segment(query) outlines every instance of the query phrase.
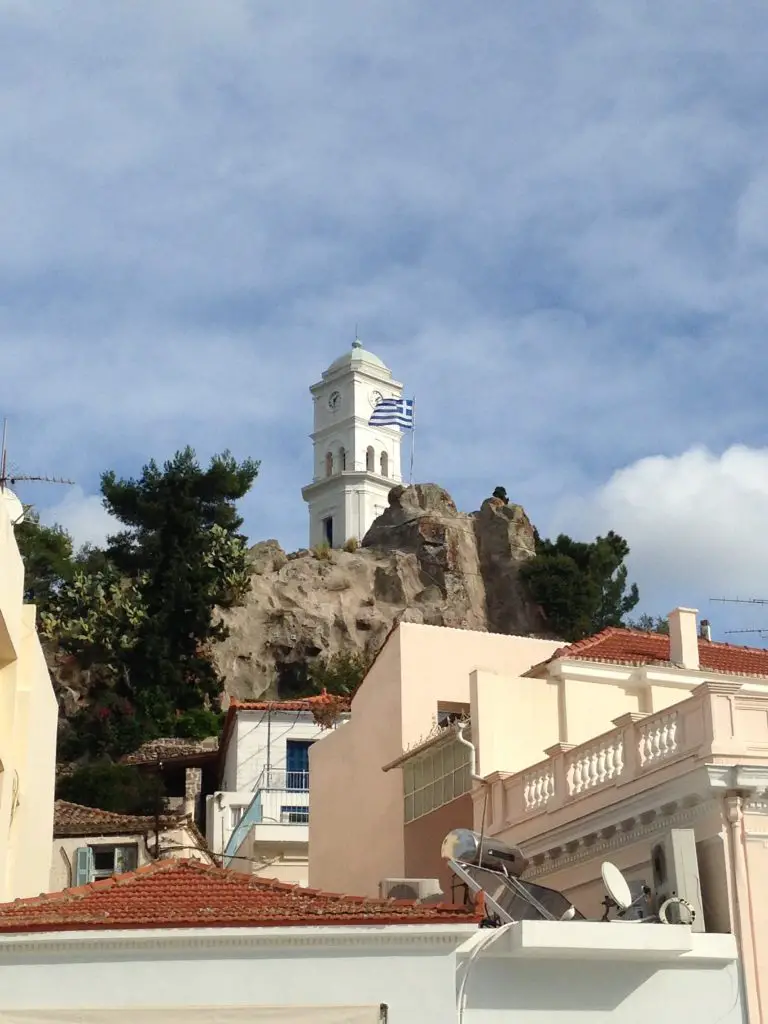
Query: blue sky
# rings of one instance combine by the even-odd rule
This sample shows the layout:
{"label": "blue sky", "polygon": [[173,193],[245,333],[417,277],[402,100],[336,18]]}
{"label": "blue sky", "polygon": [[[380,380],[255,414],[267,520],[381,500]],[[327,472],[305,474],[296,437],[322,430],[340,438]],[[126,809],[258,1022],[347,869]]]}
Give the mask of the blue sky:
{"label": "blue sky", "polygon": [[524,0],[469,5],[459,0],[290,0],[162,0],[7,0],[0,8],[0,403],[10,422],[10,457],[19,470],[72,476],[78,488],[28,487],[21,494],[84,541],[104,536],[97,477],[107,467],[128,475],[190,443],[204,459],[221,448],[262,459],[262,475],[242,508],[252,540],[275,536],[289,549],[306,543],[306,512],[299,491],[311,474],[309,386],[358,333],[418,398],[417,478],[441,483],[468,512],[501,482],[546,534],[561,530],[586,538],[612,527],[627,536],[644,609],[662,612],[679,603],[697,606],[722,629],[768,624],[768,618],[707,601],[712,596],[768,596],[768,458],[765,397],[768,288],[767,7],[757,3]]}

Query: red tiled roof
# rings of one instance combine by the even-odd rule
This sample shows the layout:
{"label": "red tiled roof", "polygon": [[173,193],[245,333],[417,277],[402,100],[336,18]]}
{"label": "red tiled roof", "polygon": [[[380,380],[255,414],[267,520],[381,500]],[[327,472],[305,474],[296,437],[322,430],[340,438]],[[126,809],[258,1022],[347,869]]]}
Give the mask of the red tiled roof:
{"label": "red tiled roof", "polygon": [[0,933],[114,929],[261,927],[334,925],[459,924],[480,923],[483,905],[478,901],[474,909],[454,904],[421,904],[403,900],[379,900],[325,893],[186,860],[158,861],[136,871],[61,892],[0,904]]}
{"label": "red tiled roof", "polygon": [[[155,816],[125,815],[85,806],[57,799],[54,805],[54,837],[93,836],[144,834],[155,830]],[[159,818],[160,828],[178,827],[186,823],[181,816],[163,815]]]}
{"label": "red tiled roof", "polygon": [[[670,664],[670,639],[668,635],[615,628],[607,628],[601,632],[560,649],[549,659],[562,658],[636,665],[657,664]],[[698,639],[700,669],[726,674],[747,675],[768,677],[768,650]]]}
{"label": "red tiled roof", "polygon": [[333,718],[336,711],[347,714],[351,709],[351,698],[330,694],[324,689],[319,695],[283,700],[267,700],[255,701],[231,699],[228,709],[219,746],[221,757],[225,756],[236,717],[239,711],[259,711],[264,713],[271,711],[302,712],[300,711],[317,712],[330,711]]}
{"label": "red tiled roof", "polygon": [[351,704],[351,698],[330,694],[324,689],[321,694],[314,696],[282,700],[253,701],[232,699],[229,706],[235,710],[278,711],[310,711],[314,708],[320,708],[331,705],[336,704],[340,711],[349,711]]}

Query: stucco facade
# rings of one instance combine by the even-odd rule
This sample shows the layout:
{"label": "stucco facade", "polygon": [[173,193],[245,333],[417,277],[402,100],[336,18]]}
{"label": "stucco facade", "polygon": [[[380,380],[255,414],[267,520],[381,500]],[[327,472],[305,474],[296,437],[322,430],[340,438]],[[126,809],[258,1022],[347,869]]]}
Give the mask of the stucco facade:
{"label": "stucco facade", "polygon": [[732,936],[691,936],[686,929],[643,926],[625,928],[608,925],[523,922],[472,956],[479,943],[498,934],[469,925],[424,926],[186,929],[0,936],[0,983],[4,1024],[383,1024],[445,1024],[457,1020],[458,985],[468,971],[464,1024],[528,1024],[532,1019],[570,1024],[635,1024],[639,1021],[668,1020],[716,1021],[720,1024],[744,1024]]}
{"label": "stucco facade", "polygon": [[57,704],[36,629],[36,608],[23,603],[23,565],[5,503],[0,502],[0,899],[7,900],[43,892],[47,889],[51,863],[57,717]]}
{"label": "stucco facade", "polygon": [[552,748],[547,759],[514,774],[495,772],[473,790],[475,828],[484,817],[485,833],[522,848],[532,862],[526,877],[564,892],[584,914],[597,917],[604,892],[599,870],[603,860],[611,859],[630,881],[652,883],[652,849],[673,828],[693,829],[700,882],[699,926],[710,932],[733,933],[739,945],[751,1021],[765,1020],[768,995],[768,924],[764,910],[768,889],[768,684],[741,680],[702,682],[688,699],[655,714],[626,715],[616,721],[615,728],[580,745]]}
{"label": "stucco facade", "polygon": [[324,543],[338,548],[351,539],[361,541],[371,524],[386,509],[389,490],[401,481],[401,431],[395,427],[369,425],[369,419],[379,398],[399,398],[402,394],[402,386],[378,357],[367,351],[356,341],[351,350],[336,360],[322,375],[322,379],[310,388],[314,404],[313,451],[313,482],[302,489],[302,494],[309,510],[309,543],[311,547]]}
{"label": "stucco facade", "polygon": [[[622,714],[647,712],[685,698],[704,676],[694,673],[632,688],[621,674],[566,663],[555,657],[563,642],[404,623],[394,629],[353,699],[350,725],[312,754],[312,820],[310,824],[310,884],[374,895],[385,877],[416,877],[409,872],[436,863],[438,850],[418,854],[414,834],[436,838],[446,822],[445,799],[434,800],[414,818],[405,814],[404,774],[409,750],[414,761],[427,763],[431,753],[420,746],[426,738],[443,745],[438,719],[448,713],[472,715],[472,737],[478,752],[477,768],[484,776],[495,770],[515,771],[540,761],[549,747],[560,742],[578,743],[613,727],[614,718]],[[466,804],[455,798],[453,827],[467,826]],[[446,772],[433,778],[434,785],[443,784]],[[414,824],[420,814],[432,819]]]}
{"label": "stucco facade", "polygon": [[[412,843],[410,865],[406,861],[403,778],[401,772],[382,770],[406,749],[417,745],[435,730],[439,716],[470,711],[470,674],[478,668],[503,674],[513,687],[523,671],[553,654],[561,643],[403,622],[391,633],[353,699],[350,721],[311,751],[310,796],[313,808],[309,828],[310,850],[309,885],[363,895],[377,895],[383,878],[412,877],[407,872],[415,863]],[[557,719],[550,726],[557,736]],[[430,854],[425,863],[435,863]]]}

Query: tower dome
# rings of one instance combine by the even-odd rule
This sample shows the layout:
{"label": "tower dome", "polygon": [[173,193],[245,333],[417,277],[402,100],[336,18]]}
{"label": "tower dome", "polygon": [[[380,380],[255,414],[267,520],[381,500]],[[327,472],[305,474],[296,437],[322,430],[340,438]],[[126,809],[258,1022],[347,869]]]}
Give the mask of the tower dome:
{"label": "tower dome", "polygon": [[361,341],[356,338],[352,345],[351,350],[334,360],[330,365],[327,372],[335,372],[341,369],[350,367],[354,364],[365,362],[373,365],[381,369],[388,369],[383,361],[377,356],[364,348]]}

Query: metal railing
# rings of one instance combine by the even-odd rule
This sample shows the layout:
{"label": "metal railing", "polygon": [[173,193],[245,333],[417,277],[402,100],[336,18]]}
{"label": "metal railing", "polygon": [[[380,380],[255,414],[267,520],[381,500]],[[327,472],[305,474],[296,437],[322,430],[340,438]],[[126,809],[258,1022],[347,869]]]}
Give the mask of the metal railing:
{"label": "metal railing", "polygon": [[261,773],[254,788],[254,792],[267,791],[305,792],[309,790],[309,771],[291,771],[279,768],[264,768]]}

